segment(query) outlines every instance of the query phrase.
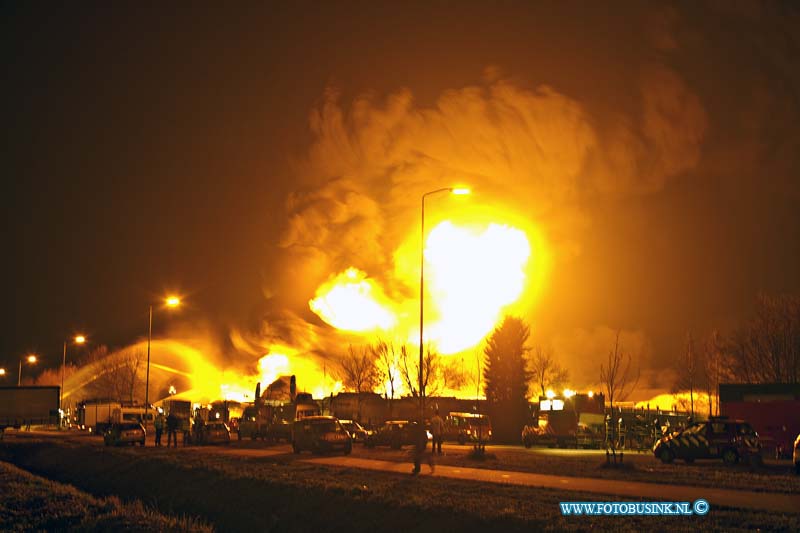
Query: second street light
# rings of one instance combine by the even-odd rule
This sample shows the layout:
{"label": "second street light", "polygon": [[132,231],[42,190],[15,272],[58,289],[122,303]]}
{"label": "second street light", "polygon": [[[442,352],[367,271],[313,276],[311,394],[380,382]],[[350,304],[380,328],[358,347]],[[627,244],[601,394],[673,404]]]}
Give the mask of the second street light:
{"label": "second street light", "polygon": [[[150,363],[150,357],[152,333],[152,324],[153,306],[152,303],[149,307],[148,335],[147,350],[146,384],[145,399],[145,425],[147,421],[149,407],[149,385]],[[169,308],[174,308],[180,305],[180,299],[175,296],[170,296],[165,299],[164,304]]]}
{"label": "second street light", "polygon": [[21,386],[21,375],[22,365],[23,361],[24,361],[30,364],[33,364],[37,362],[37,356],[32,354],[20,359],[19,365],[18,378],[18,387]]}
{"label": "second street light", "polygon": [[[65,371],[67,348],[67,341],[65,340],[63,344],[62,370],[61,375],[61,384],[59,406],[62,418],[64,413],[63,399],[63,395],[65,375]],[[84,335],[76,335],[73,340],[76,345],[81,345],[85,343],[86,339]],[[62,423],[58,426],[61,427]]]}
{"label": "second street light", "polygon": [[421,198],[421,232],[420,255],[420,317],[419,340],[419,384],[420,406],[420,424],[424,424],[425,414],[424,380],[423,381],[424,355],[424,346],[423,342],[424,336],[424,261],[425,239],[425,197],[442,192],[449,192],[456,195],[466,195],[470,194],[470,190],[466,188],[457,188],[447,187],[430,191],[423,194]]}

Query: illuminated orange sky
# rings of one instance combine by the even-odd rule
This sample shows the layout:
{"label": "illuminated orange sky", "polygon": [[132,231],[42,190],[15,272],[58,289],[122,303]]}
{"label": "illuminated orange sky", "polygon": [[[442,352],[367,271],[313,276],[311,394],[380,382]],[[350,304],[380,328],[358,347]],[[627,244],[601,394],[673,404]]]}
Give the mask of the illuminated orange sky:
{"label": "illuminated orange sky", "polygon": [[591,386],[617,329],[647,370],[644,386],[658,388],[688,332],[729,331],[747,317],[758,292],[799,292],[800,224],[796,206],[800,195],[800,79],[796,65],[800,19],[796,6],[776,2],[620,3],[612,10],[582,2],[467,4],[343,5],[336,3],[241,8],[237,11],[141,9],[40,11],[36,6],[3,6],[4,63],[8,66],[3,113],[10,136],[3,164],[14,185],[0,195],[9,220],[4,277],[12,298],[6,302],[0,365],[15,370],[20,353],[42,353],[42,368],[60,365],[61,343],[75,331],[88,332],[90,344],[130,345],[146,333],[148,305],[170,289],[180,291],[186,304],[180,313],[155,313],[154,333],[212,338],[209,357],[221,368],[253,369],[273,345],[288,347],[315,362],[333,361],[347,343],[365,339],[340,333],[309,306],[325,283],[352,271],[391,312],[373,308],[368,319],[409,329],[416,319],[420,195],[438,187],[466,185],[474,189],[469,198],[430,197],[425,205],[429,231],[448,220],[455,229],[445,241],[457,241],[460,227],[476,238],[493,225],[522,231],[531,255],[519,269],[513,257],[489,267],[467,256],[476,269],[439,276],[431,263],[431,315],[471,334],[494,316],[461,313],[508,289],[522,268],[524,291],[491,304],[520,315],[531,324],[533,342],[550,347],[570,370],[577,388]]}

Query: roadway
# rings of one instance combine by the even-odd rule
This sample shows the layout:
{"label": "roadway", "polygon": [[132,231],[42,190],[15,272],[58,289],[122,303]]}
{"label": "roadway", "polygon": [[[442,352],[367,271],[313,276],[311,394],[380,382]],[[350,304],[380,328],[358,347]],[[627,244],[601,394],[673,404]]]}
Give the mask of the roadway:
{"label": "roadway", "polygon": [[[603,479],[598,478],[549,475],[536,473],[442,465],[437,465],[432,473],[424,463],[421,477],[431,476],[503,484],[509,484],[590,493],[618,498],[647,499],[654,501],[689,501],[705,499],[713,506],[751,509],[785,513],[800,513],[800,494],[794,494],[723,489],[709,487]],[[176,451],[183,453],[193,453],[199,450],[207,453],[256,458],[282,455],[304,462],[321,465],[406,474],[410,473],[411,462],[403,459],[410,451],[368,450],[357,444],[351,456],[334,455],[314,456],[306,453],[295,457],[287,443],[269,445],[256,441],[234,442],[229,446],[180,447]],[[524,453],[543,458],[554,455],[575,457],[588,456],[602,457],[606,452],[599,450],[569,450],[493,445],[486,448],[493,453],[500,454]],[[102,439],[73,431],[43,431],[19,432],[11,430],[5,437],[29,438],[46,437],[67,438],[102,445]],[[445,443],[444,454],[464,454],[468,447]],[[650,456],[630,453],[625,457],[636,461],[655,460]],[[148,447],[153,446],[153,440],[148,436]]]}

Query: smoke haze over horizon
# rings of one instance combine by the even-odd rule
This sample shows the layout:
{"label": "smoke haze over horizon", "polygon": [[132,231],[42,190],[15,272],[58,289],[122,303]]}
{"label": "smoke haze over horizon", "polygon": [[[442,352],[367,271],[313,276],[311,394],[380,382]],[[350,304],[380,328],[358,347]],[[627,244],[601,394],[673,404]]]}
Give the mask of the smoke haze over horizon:
{"label": "smoke haze over horizon", "polygon": [[[547,346],[570,371],[574,387],[593,387],[617,330],[625,348],[641,358],[644,389],[666,388],[687,333],[729,332],[749,317],[758,292],[798,294],[800,263],[800,69],[800,13],[790,2],[621,3],[611,14],[598,5],[527,3],[489,5],[339,6],[285,6],[271,12],[242,10],[218,26],[214,10],[165,15],[154,32],[145,32],[156,13],[124,10],[47,18],[33,8],[8,8],[6,39],[14,51],[11,72],[9,168],[17,183],[3,197],[10,224],[7,284],[14,286],[2,356],[8,371],[28,349],[51,354],[47,366],[59,364],[62,338],[88,325],[98,342],[127,345],[145,333],[147,305],[164,289],[182,290],[190,307],[179,315],[156,314],[155,333],[196,328],[217,342],[221,364],[248,366],[277,344],[319,361],[330,360],[351,342],[367,342],[376,335],[336,331],[308,306],[321,285],[348,269],[357,268],[409,329],[417,319],[420,196],[436,188],[465,184],[474,192],[466,199],[431,197],[426,205],[426,229],[447,220],[483,231],[491,222],[524,231],[530,244],[524,292],[501,310],[523,317],[531,326],[533,343]],[[488,295],[503,288],[486,278],[472,281]],[[26,37],[36,28],[48,36],[37,41]],[[466,296],[458,307],[480,306]]]}

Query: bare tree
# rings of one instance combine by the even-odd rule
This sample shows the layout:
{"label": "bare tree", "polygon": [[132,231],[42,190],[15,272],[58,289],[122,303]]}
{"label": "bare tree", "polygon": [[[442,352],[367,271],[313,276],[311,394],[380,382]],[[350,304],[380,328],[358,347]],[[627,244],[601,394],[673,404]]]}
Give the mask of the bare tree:
{"label": "bare tree", "polygon": [[708,417],[719,415],[719,405],[718,390],[720,382],[727,377],[725,369],[729,366],[725,363],[721,346],[721,342],[717,331],[713,331],[705,340],[702,345],[702,349],[700,359],[701,366],[702,380],[705,386],[705,391],[708,401]]}
{"label": "bare tree", "polygon": [[33,381],[34,384],[38,386],[60,386],[61,382],[61,371],[60,367],[56,369],[46,369],[41,372]]}
{"label": "bare tree", "polygon": [[[404,344],[400,349],[400,375],[404,384],[413,397],[419,397],[420,369],[419,360],[415,355],[411,355]],[[440,384],[438,378],[439,370],[439,356],[435,351],[431,350],[429,345],[423,358],[422,379],[422,394],[428,396],[434,395],[438,392]]]}
{"label": "bare tree", "polygon": [[92,392],[100,397],[121,401],[134,402],[137,397],[137,388],[142,388],[139,374],[145,364],[145,354],[143,350],[136,348],[129,348],[98,359],[93,363],[96,370],[95,377],[91,385]]}
{"label": "bare tree", "polygon": [[534,350],[533,356],[530,360],[529,365],[532,375],[532,382],[536,384],[540,390],[540,395],[544,396],[548,388],[561,388],[568,382],[568,371],[564,368],[560,366],[553,356],[552,352],[547,351],[540,346],[536,346]]}
{"label": "bare tree", "polygon": [[[614,400],[624,401],[637,386],[640,375],[640,370],[637,366],[635,377],[631,371],[632,355],[623,351],[620,341],[620,331],[616,335],[614,347],[609,353],[606,365],[601,364],[600,371],[600,380],[605,390],[605,394],[608,399],[611,413],[611,422],[608,426],[606,438],[608,451],[612,451],[613,463],[617,463],[616,449],[617,445],[617,425],[614,419]],[[610,430],[611,435],[607,434]]]}
{"label": "bare tree", "polygon": [[355,391],[357,395],[358,414],[359,420],[361,417],[361,401],[363,392],[372,392],[378,385],[380,381],[380,374],[378,369],[377,362],[372,351],[369,347],[362,347],[357,350],[350,344],[347,354],[340,360],[340,376],[345,387],[349,388]]}
{"label": "bare tree", "polygon": [[376,361],[378,371],[385,388],[385,396],[390,400],[394,399],[396,389],[399,384],[400,375],[399,368],[399,356],[393,343],[388,343],[378,338],[375,344],[369,347]]}
{"label": "bare tree", "polygon": [[676,360],[678,365],[676,369],[677,373],[677,378],[673,388],[673,392],[689,391],[689,407],[692,418],[694,418],[694,392],[701,383],[703,363],[698,360],[698,355],[692,334],[688,332],[684,353]]}
{"label": "bare tree", "polygon": [[79,366],[82,366],[97,362],[108,357],[109,353],[109,348],[105,345],[99,345],[94,348],[85,352],[76,359]]}
{"label": "bare tree", "polygon": [[350,344],[347,355],[342,358],[340,362],[340,376],[344,385],[358,393],[370,391],[373,391],[378,384],[380,378],[377,367],[376,360],[373,356],[372,352],[366,347],[362,347],[357,350]]}
{"label": "bare tree", "polygon": [[462,389],[471,381],[468,376],[463,367],[463,358],[455,359],[442,358],[440,361],[438,376],[442,388],[445,389],[457,390]]}
{"label": "bare tree", "polygon": [[762,295],[758,298],[755,316],[744,326],[734,332],[729,341],[726,349],[732,360],[735,378],[739,381],[747,383],[784,383],[795,384],[800,383],[800,297],[787,295],[777,296]]}

